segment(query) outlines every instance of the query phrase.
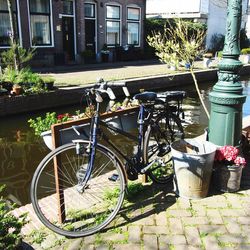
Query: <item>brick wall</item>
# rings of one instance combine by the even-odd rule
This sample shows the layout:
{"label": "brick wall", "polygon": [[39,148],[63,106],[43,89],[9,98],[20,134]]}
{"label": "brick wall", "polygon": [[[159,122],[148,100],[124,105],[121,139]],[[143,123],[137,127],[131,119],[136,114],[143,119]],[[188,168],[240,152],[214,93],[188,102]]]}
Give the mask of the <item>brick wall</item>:
{"label": "brick wall", "polygon": [[[127,44],[127,30],[126,32],[127,21],[126,23],[127,13],[126,15],[128,5],[133,5],[141,8],[141,28],[140,47],[143,48],[144,27],[145,5],[145,0],[116,0],[112,1],[106,0],[91,1],[96,4],[97,16],[96,22],[97,30],[97,53],[102,49],[104,43],[106,43],[106,29],[105,24],[106,8],[106,4],[110,3],[120,5],[122,11],[121,15],[122,39],[121,45],[123,46]],[[52,15],[53,25],[52,34],[54,41],[54,46],[48,48],[42,47],[36,47],[37,55],[34,61],[41,59],[41,66],[47,63],[47,64],[51,63],[51,60],[46,61],[47,55],[54,56],[55,53],[60,54],[64,53],[63,48],[62,23],[62,19],[60,15],[62,12],[63,4],[62,6],[62,1],[56,1],[52,0]],[[76,32],[75,36],[76,42],[76,53],[79,54],[85,50],[85,27],[84,6],[84,2],[92,2],[89,0],[75,0],[76,6],[75,7]],[[28,48],[31,46],[30,41],[29,15],[28,10],[28,1],[24,1],[20,0],[20,11],[22,42],[23,47]]]}

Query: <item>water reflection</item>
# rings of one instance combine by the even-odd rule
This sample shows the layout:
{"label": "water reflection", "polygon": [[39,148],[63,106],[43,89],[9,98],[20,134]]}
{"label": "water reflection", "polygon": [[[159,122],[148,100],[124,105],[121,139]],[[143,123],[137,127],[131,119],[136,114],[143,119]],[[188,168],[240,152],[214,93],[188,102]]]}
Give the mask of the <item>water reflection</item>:
{"label": "water reflection", "polygon": [[[31,117],[33,118],[44,114],[46,112],[42,112],[38,113],[28,114],[13,117],[1,118],[0,129],[0,183],[7,185],[7,191],[11,199],[18,203],[20,206],[30,202],[29,195],[30,182],[33,174],[37,166],[42,159],[49,151],[39,137],[34,136],[34,134],[27,124],[27,120]],[[185,112],[185,124],[184,122],[186,136],[189,137],[196,135],[202,134],[209,121],[199,101],[193,86],[192,85],[184,88],[188,93],[188,97],[185,99],[183,107]],[[244,89],[244,94],[249,96],[243,108],[243,115],[250,115],[250,94],[249,81],[243,81]],[[211,108],[208,100],[208,94],[211,89],[212,84],[204,84],[201,86],[201,92],[207,107]],[[131,143],[120,136],[115,139],[119,145],[123,146],[123,151],[132,153]],[[74,113],[74,111],[79,109],[79,106],[74,106],[69,108],[57,109],[57,113],[66,113],[64,112]]]}

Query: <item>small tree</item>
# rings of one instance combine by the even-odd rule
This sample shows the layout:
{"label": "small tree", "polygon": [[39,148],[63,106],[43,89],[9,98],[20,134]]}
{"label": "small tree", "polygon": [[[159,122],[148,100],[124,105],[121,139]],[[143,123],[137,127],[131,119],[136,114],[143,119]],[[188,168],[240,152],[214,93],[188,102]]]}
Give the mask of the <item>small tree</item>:
{"label": "small tree", "polygon": [[175,19],[175,22],[172,24],[167,21],[167,25],[165,25],[163,33],[159,32],[153,32],[152,36],[148,36],[147,40],[150,46],[156,49],[156,54],[160,59],[163,63],[171,64],[173,59],[177,58],[179,63],[182,62],[190,64],[190,72],[194,81],[195,85],[199,98],[206,113],[209,119],[209,114],[201,95],[195,74],[194,73],[194,60],[201,55],[204,51],[204,40],[206,33],[206,29],[199,27],[195,29],[191,22],[186,21],[179,19]]}
{"label": "small tree", "polygon": [[[14,44],[11,45],[10,49],[7,50],[1,53],[1,62],[4,67],[8,67],[7,66],[12,69],[19,70],[23,68],[25,63],[26,63],[32,59],[35,54],[35,48],[31,49],[27,49],[23,48],[18,45],[14,43]],[[18,59],[19,57],[18,63],[15,59],[16,52],[18,55]]]}

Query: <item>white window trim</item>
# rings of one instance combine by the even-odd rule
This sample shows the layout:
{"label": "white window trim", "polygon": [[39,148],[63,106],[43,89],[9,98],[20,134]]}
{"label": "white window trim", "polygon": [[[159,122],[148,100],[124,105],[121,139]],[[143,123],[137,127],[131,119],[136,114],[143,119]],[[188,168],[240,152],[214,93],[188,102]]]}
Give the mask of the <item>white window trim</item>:
{"label": "white window trim", "polygon": [[[17,14],[18,28],[19,38],[18,36],[19,40],[19,43],[21,47],[23,46],[22,41],[23,43],[22,39],[21,26],[20,11],[20,5],[19,0],[16,0],[17,10]],[[0,46],[0,49],[7,49],[11,47],[12,46]]]}
{"label": "white window trim", "polygon": [[71,0],[73,1],[73,13],[72,15],[66,14],[59,14],[59,16],[60,18],[65,17],[73,17],[74,29],[74,53],[76,57],[77,54],[77,43],[76,39],[77,41],[76,30],[76,18],[75,11],[76,13],[75,9],[76,10],[75,0]]}
{"label": "white window trim", "polygon": [[[141,7],[140,7],[136,5],[127,5],[126,8],[127,12],[126,10],[126,15],[127,29],[128,27],[128,23],[138,23],[139,25],[139,30],[138,41],[138,45],[134,45],[134,47],[141,47]],[[139,10],[139,20],[129,20],[128,17],[128,8],[140,9]],[[128,43],[128,33],[127,35],[127,45]]]}
{"label": "white window trim", "polygon": [[98,30],[97,32],[97,4],[94,2],[84,2],[85,5],[85,3],[88,4],[94,4],[95,6],[95,16],[94,18],[88,17],[86,17],[84,16],[85,19],[94,20],[95,20],[95,52],[97,53],[98,46],[97,42],[98,44],[97,34]]}
{"label": "white window trim", "polygon": [[[110,2],[105,4],[105,42],[109,48],[113,48],[116,46],[114,45],[108,45],[107,42],[107,21],[115,21],[120,23],[120,37],[118,46],[122,46],[122,12],[123,14],[122,9],[122,5],[119,4],[114,2]],[[115,6],[120,7],[120,17],[119,19],[115,19],[107,18],[107,6]]]}
{"label": "white window trim", "polygon": [[32,45],[31,30],[30,13],[30,11],[29,0],[27,0],[28,17],[29,26],[29,30],[30,46],[32,48],[53,48],[54,46],[54,37],[53,20],[53,13],[52,4],[52,0],[48,0],[50,1],[50,17],[51,39],[51,45],[40,45],[42,46],[37,45],[39,46],[35,45],[37,46]]}

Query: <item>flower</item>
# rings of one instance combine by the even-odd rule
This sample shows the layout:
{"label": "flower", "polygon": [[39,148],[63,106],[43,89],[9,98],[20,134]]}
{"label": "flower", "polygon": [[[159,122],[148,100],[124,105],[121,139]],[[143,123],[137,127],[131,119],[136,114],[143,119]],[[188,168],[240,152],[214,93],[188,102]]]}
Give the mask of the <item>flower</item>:
{"label": "flower", "polygon": [[216,149],[215,161],[221,162],[225,162],[226,164],[230,164],[230,165],[234,164],[238,166],[243,166],[243,168],[246,164],[245,158],[239,156],[239,151],[236,147],[227,145],[222,147],[217,150]]}

